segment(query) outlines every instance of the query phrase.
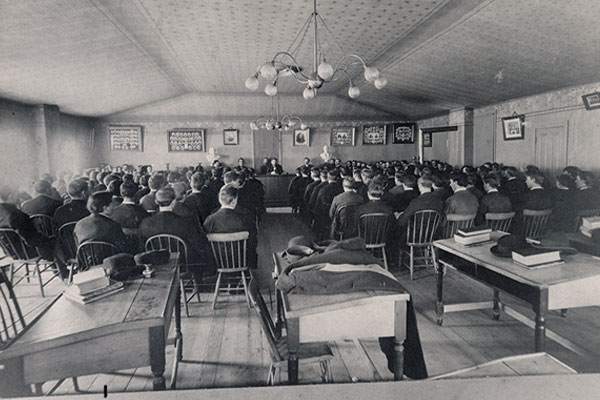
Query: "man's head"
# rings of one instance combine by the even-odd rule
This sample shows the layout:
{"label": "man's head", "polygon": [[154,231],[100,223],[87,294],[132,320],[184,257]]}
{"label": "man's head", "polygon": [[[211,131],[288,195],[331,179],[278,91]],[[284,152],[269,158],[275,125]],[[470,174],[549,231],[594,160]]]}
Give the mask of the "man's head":
{"label": "man's head", "polygon": [[175,204],[174,201],[176,197],[175,191],[170,187],[163,187],[156,192],[155,196],[155,200],[156,204],[160,207],[161,211],[165,211],[167,209],[172,208],[171,206]]}
{"label": "man's head", "polygon": [[525,182],[529,188],[541,187],[544,183],[544,177],[538,172],[534,170],[530,170],[525,173],[526,178]]}
{"label": "man's head", "polygon": [[412,175],[405,174],[400,177],[400,182],[406,190],[407,189],[409,188],[414,189],[417,180],[415,176],[413,175]]}
{"label": "man's head", "polygon": [[278,161],[278,159],[274,157],[274,159],[273,157],[270,161],[272,166],[273,166],[277,165]]}
{"label": "man's head", "polygon": [[500,183],[500,181],[497,175],[493,174],[489,174],[483,178],[485,191],[488,192],[499,187]]}
{"label": "man's head", "polygon": [[318,168],[314,168],[314,166],[311,170],[311,176],[313,179],[314,180],[319,180],[320,178],[320,170]]}
{"label": "man's head", "polygon": [[364,184],[367,185],[369,184],[375,175],[374,171],[372,169],[368,168],[363,168],[360,173],[361,175],[361,179]]}
{"label": "man's head", "polygon": [[139,189],[137,185],[133,182],[129,181],[124,181],[120,186],[120,193],[123,198],[131,201]]}
{"label": "man's head", "polygon": [[352,191],[356,191],[354,179],[350,177],[347,177],[343,179],[342,184],[343,189],[345,192]]}
{"label": "man's head", "polygon": [[167,181],[169,184],[173,184],[177,182],[181,181],[181,175],[179,172],[173,171],[167,175]]}
{"label": "man's head", "polygon": [[327,179],[329,183],[336,183],[339,177],[339,172],[336,170],[329,170],[327,174]]}
{"label": "man's head", "polygon": [[112,200],[112,193],[105,191],[100,191],[102,192],[97,192],[93,194],[88,198],[87,207],[89,211],[93,214],[98,214],[104,211],[110,204]]}
{"label": "man's head", "polygon": [[320,178],[323,182],[327,181],[328,171],[325,169],[324,169],[320,171]]}
{"label": "man's head", "polygon": [[36,194],[50,196],[52,193],[52,189],[51,185],[48,181],[44,180],[39,180],[41,181],[36,182],[34,186],[34,190]]}
{"label": "man's head", "polygon": [[244,158],[239,158],[238,161],[238,166],[243,167],[244,167],[245,162]]}
{"label": "man's head", "polygon": [[420,194],[431,192],[433,184],[433,182],[430,176],[423,176],[419,178],[418,177],[417,184]]}
{"label": "man's head", "polygon": [[155,174],[150,177],[149,182],[149,187],[152,191],[156,191],[163,187],[164,185],[164,177],[160,174]]}
{"label": "man's head", "polygon": [[85,180],[81,179],[75,179],[70,182],[67,188],[67,192],[70,198],[74,200],[86,200],[89,195],[89,189],[88,184]]}
{"label": "man's head", "polygon": [[224,176],[224,183],[225,185],[230,184],[237,184],[238,179],[238,175],[237,172],[233,171],[228,171]]}
{"label": "man's head", "polygon": [[234,185],[230,184],[226,184],[220,189],[218,197],[221,207],[225,208],[229,208],[234,209],[237,205],[238,193],[238,189]]}
{"label": "man's head", "polygon": [[303,164],[306,166],[310,165],[310,158],[306,157],[303,160]]}
{"label": "man's head", "polygon": [[186,198],[188,186],[183,182],[177,182],[172,185],[172,187],[175,193],[177,202],[178,201],[184,201]]}
{"label": "man's head", "polygon": [[269,163],[269,159],[268,158],[264,158],[263,160],[263,164],[268,164]]}
{"label": "man's head", "polygon": [[190,182],[191,186],[193,190],[197,191],[201,190],[205,183],[205,177],[203,173],[197,172],[192,175]]}
{"label": "man's head", "polygon": [[453,171],[450,175],[450,186],[455,193],[459,188],[466,188],[468,184],[468,179],[466,174],[460,171]]}
{"label": "man's head", "polygon": [[576,180],[575,178],[575,183],[578,189],[581,189],[593,186],[595,179],[594,175],[591,173],[592,172],[579,170],[577,173]]}
{"label": "man's head", "polygon": [[380,200],[384,193],[384,188],[380,183],[373,181],[369,183],[368,190],[368,198],[371,200]]}
{"label": "man's head", "polygon": [[114,196],[120,196],[120,187],[123,182],[121,179],[115,179],[110,181],[107,187],[107,191],[108,191]]}

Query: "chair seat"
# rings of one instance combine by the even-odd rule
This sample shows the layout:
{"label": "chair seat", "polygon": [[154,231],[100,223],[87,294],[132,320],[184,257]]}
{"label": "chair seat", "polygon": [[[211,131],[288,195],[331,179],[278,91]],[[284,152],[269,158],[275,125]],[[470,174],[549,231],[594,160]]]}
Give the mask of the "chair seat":
{"label": "chair seat", "polygon": [[[327,343],[323,342],[314,342],[312,343],[300,343],[298,350],[298,354],[299,364],[310,364],[320,360],[323,361],[333,359],[333,354]],[[287,337],[283,337],[278,340],[276,344],[280,354],[283,359],[282,361],[273,362],[273,366],[279,366],[283,364],[287,365],[288,352],[287,341]]]}
{"label": "chair seat", "polygon": [[244,271],[248,271],[248,267],[244,267],[240,268],[217,268],[217,272],[224,273],[234,273],[239,272],[237,273]]}

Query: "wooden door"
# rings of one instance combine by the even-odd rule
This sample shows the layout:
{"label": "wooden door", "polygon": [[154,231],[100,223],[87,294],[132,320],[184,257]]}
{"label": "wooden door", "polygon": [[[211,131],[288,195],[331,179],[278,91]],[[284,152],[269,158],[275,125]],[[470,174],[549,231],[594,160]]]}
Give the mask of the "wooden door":
{"label": "wooden door", "polygon": [[449,152],[448,141],[449,131],[443,131],[441,132],[432,132],[432,147],[424,148],[424,156],[425,160],[432,160],[449,161]]}
{"label": "wooden door", "polygon": [[535,164],[545,173],[547,177],[551,179],[558,174],[567,164],[568,140],[568,126],[566,122],[558,126],[539,127],[535,129]]}
{"label": "wooden door", "polygon": [[496,112],[474,116],[473,125],[473,165],[480,165],[489,161],[495,161],[495,140],[496,118]]}
{"label": "wooden door", "polygon": [[281,133],[277,130],[270,131],[262,129],[253,132],[254,138],[254,160],[255,168],[258,170],[262,164],[263,159],[277,157],[281,161]]}

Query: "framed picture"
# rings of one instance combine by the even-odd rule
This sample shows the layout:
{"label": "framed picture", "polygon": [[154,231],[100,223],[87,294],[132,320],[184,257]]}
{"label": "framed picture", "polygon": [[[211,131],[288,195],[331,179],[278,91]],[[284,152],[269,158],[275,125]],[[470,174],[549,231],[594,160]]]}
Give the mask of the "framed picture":
{"label": "framed picture", "polygon": [[432,147],[432,133],[430,132],[423,132],[422,136],[423,140],[423,147]]}
{"label": "framed picture", "polygon": [[503,126],[503,133],[505,141],[512,140],[524,140],[524,128],[523,124],[524,120],[524,115],[514,115],[510,117],[502,118]]}
{"label": "framed picture", "polygon": [[143,147],[142,126],[109,126],[108,128],[109,132],[110,148],[112,150],[134,151],[143,152]]}
{"label": "framed picture", "polygon": [[239,130],[237,129],[226,129],[223,131],[223,135],[224,145],[238,145],[239,143]]}
{"label": "framed picture", "polygon": [[600,108],[600,92],[596,92],[582,96],[582,99],[585,106],[587,110],[590,110]]}
{"label": "framed picture", "polygon": [[294,146],[310,146],[310,128],[305,128],[307,129],[296,129],[294,130],[293,143]]}
{"label": "framed picture", "polygon": [[354,146],[355,140],[355,127],[349,126],[340,126],[336,127],[332,127],[331,132],[331,136],[330,145],[335,146]]}
{"label": "framed picture", "polygon": [[184,152],[188,151],[199,152],[205,152],[205,129],[189,128],[191,129],[176,129],[168,131],[168,152]]}
{"label": "framed picture", "polygon": [[414,131],[415,125],[411,123],[397,123],[393,125],[393,129],[392,144],[414,144]]}
{"label": "framed picture", "polygon": [[382,145],[386,144],[386,124],[380,125],[363,125],[363,144],[368,145]]}

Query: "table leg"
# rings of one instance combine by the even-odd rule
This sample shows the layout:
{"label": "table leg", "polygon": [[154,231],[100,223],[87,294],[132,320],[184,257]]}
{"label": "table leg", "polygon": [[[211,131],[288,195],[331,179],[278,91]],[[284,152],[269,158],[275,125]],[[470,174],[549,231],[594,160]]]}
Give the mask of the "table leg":
{"label": "table leg", "polygon": [[543,352],[545,347],[546,329],[546,324],[545,311],[541,310],[537,310],[535,320],[535,352]]}
{"label": "table leg", "polygon": [[493,307],[493,317],[495,320],[499,320],[500,316],[500,307],[499,294],[499,290],[495,289],[494,288]]}
{"label": "table leg", "polygon": [[177,358],[180,362],[182,360],[183,344],[183,337],[181,329],[181,292],[178,286],[177,290],[177,294],[175,304],[175,337],[177,345]]}
{"label": "table leg", "polygon": [[436,320],[437,324],[441,326],[443,323],[444,306],[443,303],[443,275],[444,269],[440,262],[437,258],[437,252],[434,248],[434,256],[436,260],[438,260],[435,264],[436,266],[436,285],[437,291],[436,314]]}
{"label": "table leg", "polygon": [[165,343],[164,326],[150,327],[149,338],[150,354],[151,368],[153,376],[153,390],[166,390],[165,380],[163,375],[165,370]]}
{"label": "table leg", "polygon": [[294,385],[298,383],[298,359],[299,337],[299,322],[298,318],[292,318],[287,321],[287,331],[288,353],[288,382],[290,385]]}
{"label": "table leg", "polygon": [[394,380],[403,380],[404,348],[403,344],[406,338],[407,304],[406,300],[400,300],[395,302],[394,343]]}

